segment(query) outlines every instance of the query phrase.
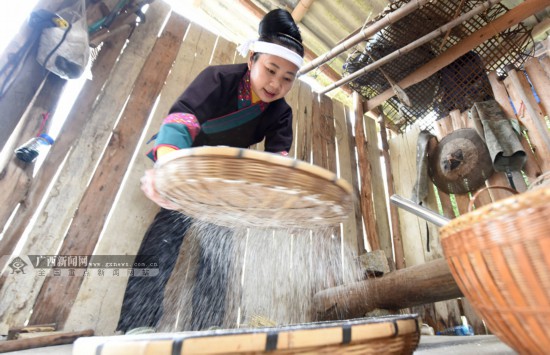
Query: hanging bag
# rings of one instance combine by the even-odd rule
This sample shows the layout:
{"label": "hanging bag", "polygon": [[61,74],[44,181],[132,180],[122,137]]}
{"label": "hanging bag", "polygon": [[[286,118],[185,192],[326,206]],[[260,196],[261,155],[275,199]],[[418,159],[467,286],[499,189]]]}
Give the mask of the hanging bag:
{"label": "hanging bag", "polygon": [[84,0],[77,0],[74,4],[69,7],[63,9],[56,14],[56,26],[44,28],[40,38],[37,55],[37,61],[48,70],[65,79],[74,79],[80,77],[83,73],[88,64],[90,53]]}

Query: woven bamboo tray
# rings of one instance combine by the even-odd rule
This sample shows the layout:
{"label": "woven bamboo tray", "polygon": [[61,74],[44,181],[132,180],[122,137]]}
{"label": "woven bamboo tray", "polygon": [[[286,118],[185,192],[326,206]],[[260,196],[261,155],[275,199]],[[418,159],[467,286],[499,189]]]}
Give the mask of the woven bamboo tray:
{"label": "woven bamboo tray", "polygon": [[307,228],[340,223],[348,216],[352,208],[352,188],[346,181],[337,178],[336,174],[322,168],[297,160],[269,153],[246,149],[226,147],[200,147],[180,150],[161,157],[155,166],[155,186],[161,196],[179,206],[180,212],[197,219],[224,226],[244,225],[254,227],[274,227]]}
{"label": "woven bamboo tray", "polygon": [[547,354],[550,348],[550,187],[545,187],[507,198],[483,207],[452,220],[440,230],[442,246],[452,273],[460,289],[485,321],[489,329],[503,341],[520,353]]}
{"label": "woven bamboo tray", "polygon": [[89,337],[77,339],[73,347],[73,355],[118,355],[122,354],[143,355],[208,354],[315,354],[319,353],[336,354],[412,354],[418,344],[420,336],[418,315],[397,315],[391,316],[332,322],[321,322],[282,327],[258,328],[206,331],[179,333],[167,333],[102,337]]}

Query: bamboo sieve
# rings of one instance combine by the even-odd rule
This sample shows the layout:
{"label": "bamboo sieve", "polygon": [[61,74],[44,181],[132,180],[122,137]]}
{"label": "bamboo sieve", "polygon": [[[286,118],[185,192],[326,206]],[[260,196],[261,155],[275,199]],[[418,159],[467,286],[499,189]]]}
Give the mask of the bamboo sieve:
{"label": "bamboo sieve", "polygon": [[156,163],[155,186],[161,196],[179,206],[179,211],[196,219],[228,227],[240,226],[255,227],[309,228],[332,225],[342,222],[349,214],[352,209],[352,187],[345,181],[338,178],[336,174],[320,167],[298,160],[275,154],[253,150],[229,147],[198,147],[175,151],[160,158]]}

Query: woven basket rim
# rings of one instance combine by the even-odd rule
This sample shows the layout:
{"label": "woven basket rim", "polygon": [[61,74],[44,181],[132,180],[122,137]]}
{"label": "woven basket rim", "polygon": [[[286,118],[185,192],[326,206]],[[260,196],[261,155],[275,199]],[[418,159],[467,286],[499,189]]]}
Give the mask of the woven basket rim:
{"label": "woven basket rim", "polygon": [[297,159],[291,157],[287,157],[276,153],[265,152],[251,149],[225,146],[203,146],[191,148],[176,150],[160,157],[154,165],[160,167],[169,162],[183,157],[187,157],[191,156],[196,157],[204,156],[213,157],[231,157],[244,158],[249,160],[253,160],[289,168],[293,168],[316,176],[333,183],[343,189],[347,194],[353,194],[353,189],[350,183],[343,179],[338,178],[337,174],[319,166]]}
{"label": "woven basket rim", "polygon": [[354,194],[350,184],[331,171],[302,161],[277,154],[241,148],[218,146],[204,146],[176,151],[161,157],[155,166],[155,185],[159,195],[175,204],[177,210],[185,215],[207,222],[228,227],[242,226],[274,228],[314,228],[341,223],[350,215],[353,204]]}
{"label": "woven basket rim", "polygon": [[[402,351],[406,349],[413,350],[417,347],[420,334],[418,314],[408,314],[381,317],[365,318],[328,322],[316,322],[290,326],[258,328],[227,329],[173,333],[140,334],[124,336],[110,336],[81,338],[74,344],[77,350],[94,348],[111,349],[120,349],[125,346],[143,343],[153,344],[162,342],[171,344],[178,343],[190,353],[203,353],[206,348],[211,354],[240,354],[245,352],[264,353],[298,353],[302,351],[320,349],[329,346],[364,345],[366,349],[379,347],[380,342],[402,340],[398,347]],[[293,341],[289,342],[282,341],[275,344],[275,348],[266,351],[267,342],[275,336],[283,338],[292,335]],[[216,340],[224,342],[224,350],[219,346],[208,348],[208,344],[216,344]],[[172,347],[165,353],[172,352]]]}
{"label": "woven basket rim", "polygon": [[472,224],[486,221],[523,210],[529,208],[533,209],[550,203],[550,186],[544,188],[528,191],[508,197],[484,206],[453,219],[448,223],[440,228],[440,237],[443,239],[454,235],[458,232],[472,227]]}

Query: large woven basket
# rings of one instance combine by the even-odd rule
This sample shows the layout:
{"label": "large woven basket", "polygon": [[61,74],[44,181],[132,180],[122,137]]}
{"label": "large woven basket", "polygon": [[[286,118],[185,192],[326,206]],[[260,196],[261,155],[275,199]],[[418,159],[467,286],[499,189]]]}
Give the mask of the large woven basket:
{"label": "large woven basket", "polygon": [[347,217],[352,207],[352,189],[349,184],[330,171],[304,162],[279,155],[254,150],[225,147],[199,147],[190,149],[180,150],[161,157],[156,165],[155,184],[161,196],[178,205],[180,211],[189,216],[215,224],[231,227],[238,225],[257,227],[277,227],[304,228],[337,224]]}
{"label": "large woven basket", "polygon": [[73,355],[115,355],[122,354],[145,355],[204,354],[335,354],[412,354],[418,345],[420,334],[417,315],[397,315],[393,316],[360,319],[332,322],[321,322],[281,327],[237,329],[180,333],[167,333],[121,336],[80,338],[73,344]]}
{"label": "large woven basket", "polygon": [[548,354],[550,350],[550,187],[546,187],[513,196],[496,202],[454,219],[442,228],[440,232],[443,250],[453,275],[460,289],[486,322],[489,329],[502,340],[520,353],[531,353]]}

